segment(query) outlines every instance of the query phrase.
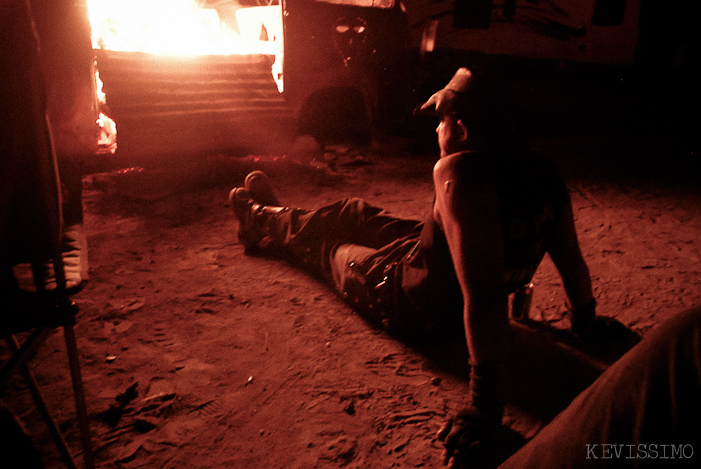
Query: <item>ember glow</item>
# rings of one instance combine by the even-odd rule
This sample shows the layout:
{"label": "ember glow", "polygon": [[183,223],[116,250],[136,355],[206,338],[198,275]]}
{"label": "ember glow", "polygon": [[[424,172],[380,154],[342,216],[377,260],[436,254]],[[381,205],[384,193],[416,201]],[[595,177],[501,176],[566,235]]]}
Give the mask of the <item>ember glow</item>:
{"label": "ember glow", "polygon": [[[256,37],[243,37],[238,31],[221,21],[218,11],[212,8],[204,8],[195,0],[87,0],[92,33],[93,48],[119,51],[188,56],[205,55],[254,54],[275,54],[275,50],[281,50],[281,44],[273,45],[268,30],[263,38],[260,33],[265,21],[261,17],[257,25],[248,25],[248,29],[257,27]],[[271,7],[275,12],[264,13],[263,16],[278,15],[279,7]]]}

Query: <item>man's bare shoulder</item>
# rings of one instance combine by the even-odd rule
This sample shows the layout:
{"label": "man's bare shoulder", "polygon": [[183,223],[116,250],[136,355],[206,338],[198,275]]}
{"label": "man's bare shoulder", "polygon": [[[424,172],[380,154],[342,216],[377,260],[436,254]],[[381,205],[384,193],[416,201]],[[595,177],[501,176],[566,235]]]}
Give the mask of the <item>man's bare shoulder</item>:
{"label": "man's bare shoulder", "polygon": [[434,166],[433,174],[435,183],[450,181],[456,186],[460,187],[462,191],[483,191],[493,186],[494,182],[493,176],[496,169],[493,163],[486,154],[477,152],[459,152],[441,158]]}

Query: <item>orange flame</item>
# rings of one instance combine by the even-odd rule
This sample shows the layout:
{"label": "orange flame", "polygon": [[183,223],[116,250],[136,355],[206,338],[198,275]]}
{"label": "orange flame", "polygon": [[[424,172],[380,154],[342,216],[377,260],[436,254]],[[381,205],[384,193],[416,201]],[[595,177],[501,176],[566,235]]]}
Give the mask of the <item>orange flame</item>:
{"label": "orange flame", "polygon": [[[135,51],[159,54],[194,56],[199,55],[261,54],[273,54],[282,47],[272,47],[269,40],[261,40],[260,32],[265,21],[259,17],[258,37],[242,37],[240,32],[224,23],[216,9],[201,7],[196,0],[88,0],[88,8],[93,37],[93,48],[121,51]],[[279,10],[279,6],[266,7]],[[270,16],[270,12],[263,15]]]}
{"label": "orange flame", "polygon": [[220,7],[234,13],[228,24],[221,20],[218,10],[211,8],[203,8],[200,4],[201,0],[88,0],[88,11],[92,32],[93,49],[186,56],[246,54],[262,54],[276,56],[271,71],[279,91],[283,91],[282,61],[283,49],[282,19],[281,6],[272,4],[267,6],[243,7],[232,2]]}
{"label": "orange flame", "polygon": [[[100,111],[96,122],[100,130],[98,140],[98,154],[114,154],[117,149],[117,134],[116,123],[102,111]],[[101,108],[106,105],[106,96],[103,91],[103,84],[99,76],[99,72],[95,69],[95,75],[97,99],[99,107]]]}

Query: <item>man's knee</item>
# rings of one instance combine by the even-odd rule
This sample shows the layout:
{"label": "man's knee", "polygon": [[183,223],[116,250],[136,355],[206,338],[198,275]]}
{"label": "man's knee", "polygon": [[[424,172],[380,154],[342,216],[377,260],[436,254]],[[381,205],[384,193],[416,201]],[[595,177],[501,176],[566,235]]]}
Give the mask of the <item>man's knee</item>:
{"label": "man's knee", "polygon": [[332,253],[331,266],[335,287],[345,298],[349,296],[348,290],[357,290],[360,285],[364,285],[366,280],[359,267],[363,260],[376,251],[368,247],[352,244],[343,244],[335,249]]}
{"label": "man's knee", "polygon": [[359,313],[373,320],[382,320],[378,315],[382,301],[377,294],[374,283],[367,277],[363,261],[369,258],[377,250],[368,247],[352,244],[345,244],[338,247],[332,255],[332,272],[335,289],[344,300]]}
{"label": "man's knee", "polygon": [[346,215],[346,216],[350,215],[359,214],[363,213],[368,205],[364,199],[356,197],[352,197],[341,200],[341,213]]}

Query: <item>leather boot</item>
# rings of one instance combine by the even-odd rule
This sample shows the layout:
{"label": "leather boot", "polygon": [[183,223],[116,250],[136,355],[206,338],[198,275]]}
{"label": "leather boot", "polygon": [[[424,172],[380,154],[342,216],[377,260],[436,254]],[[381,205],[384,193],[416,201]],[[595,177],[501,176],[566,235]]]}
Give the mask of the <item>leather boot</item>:
{"label": "leather boot", "polygon": [[255,201],[247,189],[239,187],[231,190],[229,198],[234,214],[239,222],[238,238],[247,250],[265,249],[269,247],[282,245],[288,230],[287,223],[279,215],[290,210],[290,207],[284,207],[264,205]]}
{"label": "leather boot", "polygon": [[244,183],[244,187],[254,201],[263,205],[280,207],[281,205],[276,195],[269,177],[263,171],[257,170],[247,174]]}

